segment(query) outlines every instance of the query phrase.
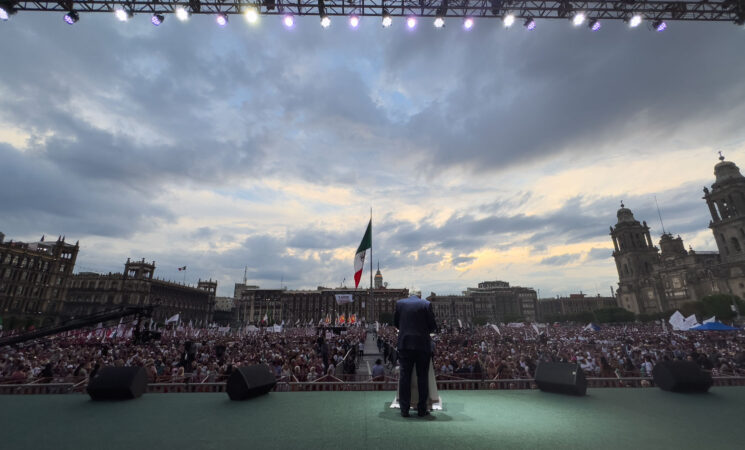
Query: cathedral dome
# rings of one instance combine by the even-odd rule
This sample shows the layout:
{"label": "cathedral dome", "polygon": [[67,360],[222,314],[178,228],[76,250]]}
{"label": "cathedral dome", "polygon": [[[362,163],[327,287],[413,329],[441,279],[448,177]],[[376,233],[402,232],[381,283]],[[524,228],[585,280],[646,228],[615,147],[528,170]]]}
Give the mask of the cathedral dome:
{"label": "cathedral dome", "polygon": [[636,222],[636,221],[631,210],[625,207],[623,203],[621,203],[621,207],[617,212],[618,223],[627,222]]}
{"label": "cathedral dome", "polygon": [[715,183],[719,184],[727,181],[739,179],[743,179],[739,169],[735,163],[731,161],[725,161],[723,156],[720,156],[720,162],[715,165],[714,172],[716,179]]}

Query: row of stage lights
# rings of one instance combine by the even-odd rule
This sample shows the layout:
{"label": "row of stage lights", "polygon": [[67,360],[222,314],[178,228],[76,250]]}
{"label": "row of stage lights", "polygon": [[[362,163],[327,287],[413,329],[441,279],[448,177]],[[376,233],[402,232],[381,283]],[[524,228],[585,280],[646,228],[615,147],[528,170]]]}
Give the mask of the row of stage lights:
{"label": "row of stage lights", "polygon": [[[602,23],[597,19],[589,19],[584,12],[577,12],[572,15],[570,19],[573,25],[578,27],[586,23],[592,31],[599,31]],[[256,23],[259,19],[259,11],[255,8],[248,8],[243,15],[248,23]],[[120,8],[114,11],[116,18],[121,21],[126,21],[133,17],[134,12]],[[80,17],[78,11],[72,10],[64,15],[64,21],[71,25],[79,21]],[[178,6],[173,13],[181,21],[189,20],[190,12],[184,7]],[[636,28],[643,22],[643,16],[636,14],[625,20],[631,28]],[[506,13],[502,20],[505,27],[509,28],[516,22],[517,18],[513,13]],[[286,28],[293,28],[296,20],[292,14],[287,14],[281,19]],[[228,24],[228,15],[224,13],[216,13],[216,21],[219,26],[223,27]],[[151,19],[152,25],[159,26],[164,22],[166,16],[157,13],[152,15]],[[382,26],[386,28],[392,25],[393,19],[391,15],[384,11],[381,20]],[[657,20],[652,23],[652,28],[659,32],[664,31],[667,27],[666,21]],[[536,26],[535,18],[527,17],[522,25],[528,30],[534,30]],[[414,16],[406,17],[406,27],[413,30],[417,25],[418,19]],[[351,28],[357,28],[360,22],[360,17],[356,15],[350,15],[348,20]],[[466,16],[463,20],[463,29],[470,30],[474,25],[474,19]],[[321,15],[320,23],[323,28],[327,28],[332,24],[329,15]],[[433,22],[434,27],[441,28],[445,25],[445,16],[437,16]],[[8,21],[8,12],[0,6],[0,19]]]}

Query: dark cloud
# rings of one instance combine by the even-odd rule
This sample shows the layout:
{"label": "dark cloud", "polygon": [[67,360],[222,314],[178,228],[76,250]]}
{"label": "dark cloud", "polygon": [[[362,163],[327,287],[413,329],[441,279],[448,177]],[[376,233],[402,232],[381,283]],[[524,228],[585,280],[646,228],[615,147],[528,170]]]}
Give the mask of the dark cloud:
{"label": "dark cloud", "polygon": [[606,259],[611,258],[612,250],[605,248],[591,248],[587,253],[587,260],[589,261],[602,259]]}
{"label": "dark cloud", "polygon": [[576,253],[572,253],[570,254],[564,254],[543,258],[540,262],[540,264],[556,266],[561,266],[566,265],[579,259],[582,254]]}

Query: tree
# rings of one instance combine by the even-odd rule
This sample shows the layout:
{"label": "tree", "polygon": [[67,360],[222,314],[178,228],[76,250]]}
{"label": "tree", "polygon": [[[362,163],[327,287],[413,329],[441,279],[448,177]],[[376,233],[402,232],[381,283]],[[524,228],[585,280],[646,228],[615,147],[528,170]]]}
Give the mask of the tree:
{"label": "tree", "polygon": [[604,323],[627,322],[633,321],[635,317],[633,313],[623,308],[617,307],[612,307],[610,308],[606,308],[595,310],[594,313],[595,320],[600,323]]}
{"label": "tree", "polygon": [[388,312],[381,312],[379,318],[380,322],[384,324],[393,324],[393,320],[394,318],[392,313]]}
{"label": "tree", "polygon": [[475,316],[473,320],[473,324],[478,326],[482,325],[486,325],[488,321],[488,318],[485,316]]}
{"label": "tree", "polygon": [[729,320],[735,317],[736,313],[732,309],[732,304],[737,304],[738,308],[741,310],[742,301],[736,296],[725,294],[715,294],[703,298],[701,302],[703,307],[703,312],[707,317],[715,316],[721,320]]}

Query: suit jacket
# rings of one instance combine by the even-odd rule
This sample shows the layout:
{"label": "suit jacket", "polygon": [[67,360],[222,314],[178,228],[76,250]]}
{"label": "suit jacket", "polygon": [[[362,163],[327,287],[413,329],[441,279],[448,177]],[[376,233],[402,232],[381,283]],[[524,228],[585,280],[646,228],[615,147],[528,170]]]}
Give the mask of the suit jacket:
{"label": "suit jacket", "polygon": [[415,296],[399,300],[396,304],[396,308],[394,318],[394,324],[399,330],[397,346],[397,350],[415,350],[430,353],[432,352],[432,345],[430,334],[435,332],[437,328],[434,316],[430,302],[419,298]]}

